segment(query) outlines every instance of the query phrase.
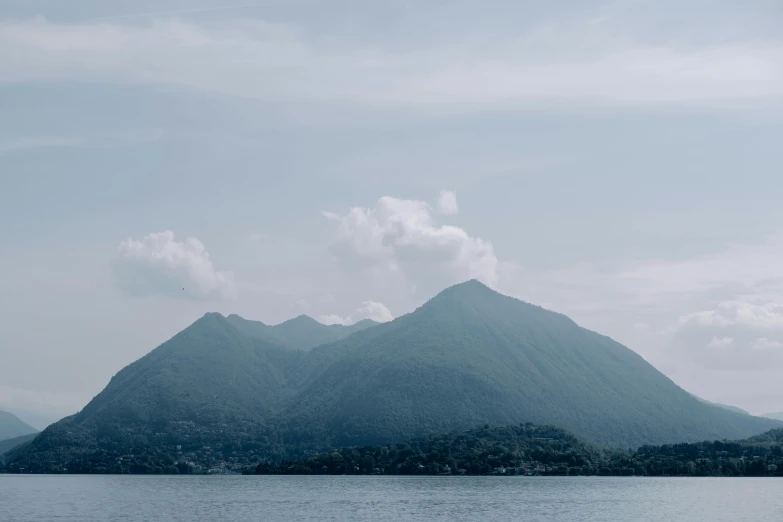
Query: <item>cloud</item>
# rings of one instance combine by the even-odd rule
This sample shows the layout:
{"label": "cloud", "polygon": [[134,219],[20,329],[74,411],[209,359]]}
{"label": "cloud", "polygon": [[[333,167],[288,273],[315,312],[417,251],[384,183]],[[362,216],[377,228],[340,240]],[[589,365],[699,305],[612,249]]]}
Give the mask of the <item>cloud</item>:
{"label": "cloud", "polygon": [[[771,343],[783,343],[783,277],[780,270],[780,260],[783,256],[783,230],[756,242],[726,244],[708,253],[667,259],[611,259],[600,264],[586,263],[554,269],[526,270],[512,280],[503,282],[503,287],[512,286],[511,294],[568,315],[580,324],[595,331],[604,332],[633,349],[680,384],[691,385],[710,381],[714,372],[736,373],[734,377],[743,382],[746,390],[759,389],[763,386],[752,381],[747,372],[765,372],[772,368],[783,368],[783,356],[780,351],[757,349],[753,347],[775,346],[757,339],[765,338]],[[719,349],[717,340],[734,339]]]}
{"label": "cloud", "polygon": [[766,337],[762,337],[750,330],[738,328],[732,330],[729,336],[714,335],[711,330],[702,328],[679,332],[672,340],[672,344],[669,348],[678,364],[686,366],[690,363],[709,370],[730,371],[759,371],[783,367],[783,340]]}
{"label": "cloud", "polygon": [[765,337],[763,337],[756,340],[752,346],[753,349],[758,350],[766,351],[775,350],[783,350],[783,342],[774,341],[769,339]]}
{"label": "cloud", "polygon": [[748,100],[780,103],[783,86],[783,44],[775,40],[716,40],[698,45],[684,43],[674,37],[665,42],[650,42],[629,32],[620,37],[623,18],[606,12],[587,19],[539,25],[518,34],[486,27],[469,34],[461,34],[463,45],[454,38],[421,40],[402,51],[392,35],[390,45],[376,45],[353,38],[343,38],[306,31],[306,24],[282,24],[250,19],[185,21],[163,15],[153,20],[130,24],[108,20],[69,24],[52,22],[42,19],[0,21],[0,66],[5,81],[80,80],[173,85],[268,101],[335,101],[391,107],[410,106],[464,111],[468,108],[502,106],[540,107],[543,102],[601,105],[706,103],[729,105]]}
{"label": "cloud", "polygon": [[693,323],[703,326],[728,327],[737,325],[760,330],[783,330],[783,304],[773,303],[757,304],[741,301],[725,301],[718,304],[716,310],[709,310],[688,314],[680,318],[680,325],[682,326]]}
{"label": "cloud", "polygon": [[711,370],[742,371],[758,371],[775,368],[783,368],[783,308],[773,303],[758,304],[741,301],[725,301],[719,303],[714,309],[688,314],[680,318],[676,327],[672,332],[670,352],[681,361],[689,360]]}
{"label": "cloud", "polygon": [[100,21],[132,18],[147,17],[154,17],[198,13],[220,11],[227,10],[240,9],[254,7],[259,7],[260,3],[252,3],[246,4],[189,9],[174,10],[129,14],[94,18],[89,21]]}
{"label": "cloud", "polygon": [[463,228],[435,223],[431,206],[424,201],[399,199],[386,196],[379,199],[373,208],[353,207],[344,215],[325,211],[324,216],[337,223],[333,251],[337,259],[348,263],[355,268],[380,268],[389,273],[402,275],[417,285],[433,284],[442,286],[472,278],[478,279],[493,287],[499,280],[499,264],[491,242],[469,235]]}
{"label": "cloud", "polygon": [[129,238],[121,242],[118,248],[118,256],[113,265],[117,285],[126,293],[133,296],[161,295],[181,299],[208,299],[234,297],[236,293],[232,273],[216,271],[204,244],[196,238],[189,238],[184,241],[176,241],[172,230],[149,234],[139,241]]}
{"label": "cloud", "polygon": [[19,151],[36,150],[46,148],[104,148],[121,147],[156,141],[162,137],[163,131],[154,129],[138,129],[119,132],[104,132],[96,134],[83,136],[53,136],[19,137],[10,140],[0,141],[0,155]]}
{"label": "cloud", "polygon": [[689,296],[719,291],[752,296],[759,292],[774,290],[780,292],[783,287],[779,261],[783,256],[783,231],[770,236],[762,242],[754,244],[734,244],[717,253],[673,261],[665,260],[650,260],[636,263],[613,276],[613,285],[637,296],[639,300],[654,301],[658,300],[665,301],[677,296]]}
{"label": "cloud", "polygon": [[722,348],[730,346],[733,344],[734,339],[729,337],[720,338],[714,337],[707,346],[710,348]]}
{"label": "cloud", "polygon": [[[650,334],[673,335],[687,325],[719,328],[740,325],[778,330],[782,326],[783,281],[779,261],[783,256],[783,231],[779,231],[758,242],[728,244],[712,253],[674,259],[610,260],[601,264],[581,264],[553,270],[542,270],[516,284],[515,293],[533,302],[548,302],[559,311],[592,321],[592,327],[600,330],[606,324],[617,324],[618,317],[624,317],[629,328],[636,322],[648,323]],[[657,346],[661,340],[649,341]]]}
{"label": "cloud", "polygon": [[438,210],[441,214],[448,215],[455,215],[459,212],[458,204],[455,192],[445,190],[440,193],[437,205]]}
{"label": "cloud", "polygon": [[323,315],[318,320],[324,324],[332,324],[351,325],[365,319],[369,319],[378,322],[387,322],[395,319],[391,312],[384,304],[374,301],[369,300],[364,302],[355,312],[346,317],[342,317],[338,315]]}

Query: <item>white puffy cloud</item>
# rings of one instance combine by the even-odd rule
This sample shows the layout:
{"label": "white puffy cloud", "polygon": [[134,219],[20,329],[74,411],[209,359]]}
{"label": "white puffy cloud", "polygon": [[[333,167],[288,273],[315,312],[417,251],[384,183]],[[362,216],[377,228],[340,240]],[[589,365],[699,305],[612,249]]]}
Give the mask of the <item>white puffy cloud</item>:
{"label": "white puffy cloud", "polygon": [[350,325],[365,319],[369,319],[378,322],[387,322],[393,320],[394,317],[390,310],[382,303],[370,300],[364,302],[357,310],[348,316],[344,317],[332,314],[319,317],[319,321],[325,324],[335,324]]}
{"label": "white puffy cloud", "polygon": [[473,278],[478,279],[491,286],[495,285],[499,278],[499,264],[491,242],[470,235],[461,227],[436,224],[432,208],[426,201],[406,200],[386,196],[379,199],[373,208],[353,207],[344,215],[325,211],[324,216],[337,223],[334,251],[337,258],[344,261],[355,261],[365,268],[381,267],[388,272],[400,274],[416,286],[432,285],[439,287]]}
{"label": "white puffy cloud", "polygon": [[149,234],[140,240],[129,238],[121,242],[118,248],[118,256],[113,265],[117,285],[124,291],[132,296],[162,295],[182,299],[207,299],[232,297],[236,294],[232,273],[216,270],[203,243],[195,238],[188,238],[183,241],[176,241],[172,230]]}
{"label": "white puffy cloud", "polygon": [[445,190],[440,193],[437,206],[439,212],[446,215],[454,215],[458,213],[459,209],[455,192]]}
{"label": "white puffy cloud", "polygon": [[681,360],[690,360],[705,368],[724,371],[757,371],[783,367],[783,307],[775,303],[758,303],[733,300],[720,302],[712,309],[693,313],[682,316],[675,327],[670,330],[672,337],[671,353]]}

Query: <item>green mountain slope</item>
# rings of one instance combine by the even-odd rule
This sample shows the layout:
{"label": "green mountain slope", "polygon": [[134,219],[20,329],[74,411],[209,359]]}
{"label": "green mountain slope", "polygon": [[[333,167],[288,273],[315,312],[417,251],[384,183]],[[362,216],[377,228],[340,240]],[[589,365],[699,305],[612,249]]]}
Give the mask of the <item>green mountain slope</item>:
{"label": "green mountain slope", "polygon": [[482,424],[504,425],[529,422],[559,426],[588,441],[607,446],[633,447],[643,444],[723,438],[743,438],[776,426],[771,421],[742,415],[705,404],[685,392],[632,351],[606,337],[584,329],[566,317],[499,294],[474,280],[448,289],[411,314],[350,337],[341,342],[317,348],[301,364],[314,364],[315,368],[303,368],[303,389],[277,418],[295,440],[328,439],[331,444],[380,443]]}
{"label": "green mountain slope", "polygon": [[108,386],[73,418],[78,423],[107,416],[141,422],[176,419],[221,421],[243,419],[267,410],[280,399],[283,390],[286,369],[302,355],[277,345],[244,335],[231,325],[219,314],[208,314],[144,357],[125,368],[112,378]]}
{"label": "green mountain slope", "polygon": [[38,430],[27,424],[14,415],[8,412],[0,411],[0,441],[38,432]]}
{"label": "green mountain slope", "polygon": [[296,324],[307,334],[311,319],[296,318],[285,336],[270,338],[267,325],[209,313],[153,351],[120,371],[82,411],[47,428],[35,440],[7,455],[13,470],[88,472],[175,472],[179,467],[226,465],[239,466],[263,459],[277,459],[332,447],[393,442],[447,431],[468,429],[477,425],[548,424],[569,430],[587,442],[612,447],[633,447],[646,444],[744,438],[783,425],[779,422],[735,413],[701,402],[670,381],[632,351],[606,337],[584,329],[566,317],[499,294],[473,281],[449,288],[412,313],[395,320],[356,331],[338,341],[306,350],[292,348]]}
{"label": "green mountain slope", "polygon": [[775,413],[770,413],[762,415],[762,417],[783,421],[783,412],[779,412]]}
{"label": "green mountain slope", "polygon": [[[105,472],[164,472],[173,465],[173,449],[179,444],[186,451],[200,451],[205,447],[225,445],[233,451],[270,446],[259,441],[258,427],[264,418],[287,393],[286,373],[304,353],[248,336],[237,329],[219,314],[207,314],[193,324],[148,354],[117,373],[104,390],[80,412],[48,427],[29,445],[8,458],[19,461],[20,466],[38,471]],[[121,467],[116,463],[124,457]]]}
{"label": "green mountain slope", "polygon": [[378,324],[371,320],[364,320],[351,325],[324,325],[306,315],[301,315],[277,325],[270,326],[258,321],[247,320],[237,315],[230,315],[226,318],[234,326],[248,335],[280,344],[298,350],[307,351],[317,346],[338,341],[345,338],[354,333]]}

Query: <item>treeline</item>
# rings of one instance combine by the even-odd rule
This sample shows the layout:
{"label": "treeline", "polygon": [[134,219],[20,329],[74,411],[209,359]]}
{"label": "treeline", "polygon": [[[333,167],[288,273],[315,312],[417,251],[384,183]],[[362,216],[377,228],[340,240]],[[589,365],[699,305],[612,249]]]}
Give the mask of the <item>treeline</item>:
{"label": "treeline", "polygon": [[569,433],[554,427],[524,424],[510,427],[485,427],[465,432],[441,434],[388,445],[343,448],[296,461],[263,462],[247,473],[264,474],[434,475],[537,475],[666,476],[783,476],[783,430],[775,430],[752,439],[734,442],[720,441],[643,447],[633,452],[607,451],[582,443]]}
{"label": "treeline", "polygon": [[555,427],[524,424],[519,426],[484,428],[464,432],[440,434],[399,443],[376,446],[343,448],[295,462],[261,463],[254,469],[257,474],[373,474],[396,475],[425,474],[457,474],[480,475],[490,474],[500,469],[530,466],[543,474],[594,474],[596,464],[602,457],[601,452],[581,442],[568,432]]}
{"label": "treeline", "polygon": [[113,474],[167,474],[221,472],[239,472],[256,464],[262,455],[267,458],[283,458],[285,449],[281,443],[241,423],[221,423],[199,424],[192,422],[171,422],[154,425],[152,430],[142,426],[103,425],[100,431],[87,429],[66,419],[49,427],[36,437],[37,452],[26,451],[30,443],[23,444],[0,456],[0,472],[26,473]]}
{"label": "treeline", "polygon": [[[656,446],[644,446],[628,457],[619,459],[626,467],[633,468],[636,475],[664,476],[783,476],[783,445],[779,442],[758,442],[751,439],[737,442],[720,441]],[[782,434],[783,430],[774,430]]]}
{"label": "treeline", "polygon": [[35,473],[183,474],[204,473],[371,475],[546,475],[569,476],[585,475],[616,476],[783,476],[783,429],[773,430],[744,441],[719,441],[642,447],[635,451],[609,451],[584,443],[568,432],[555,427],[529,424],[501,427],[486,426],[468,431],[443,433],[392,444],[335,449],[298,458],[277,440],[244,432],[238,427],[207,430],[192,424],[178,429],[176,434],[164,432],[144,436],[128,432],[98,440],[84,439],[86,433],[63,425],[48,429],[40,435],[38,444],[48,451],[33,454],[37,459],[15,458],[25,454],[23,445],[0,457],[0,472]]}

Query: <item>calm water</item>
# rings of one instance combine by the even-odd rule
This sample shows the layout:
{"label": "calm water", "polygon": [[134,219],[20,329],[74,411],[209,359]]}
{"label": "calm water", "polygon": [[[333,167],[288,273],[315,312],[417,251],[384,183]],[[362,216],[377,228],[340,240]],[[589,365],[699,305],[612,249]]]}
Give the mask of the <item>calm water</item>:
{"label": "calm water", "polygon": [[700,522],[783,521],[783,479],[684,479],[509,477],[398,478],[390,477],[241,477],[16,476],[0,475],[0,518],[3,522],[34,521],[174,521],[219,520],[223,521],[360,520],[386,521],[413,520],[630,521],[677,521]]}

